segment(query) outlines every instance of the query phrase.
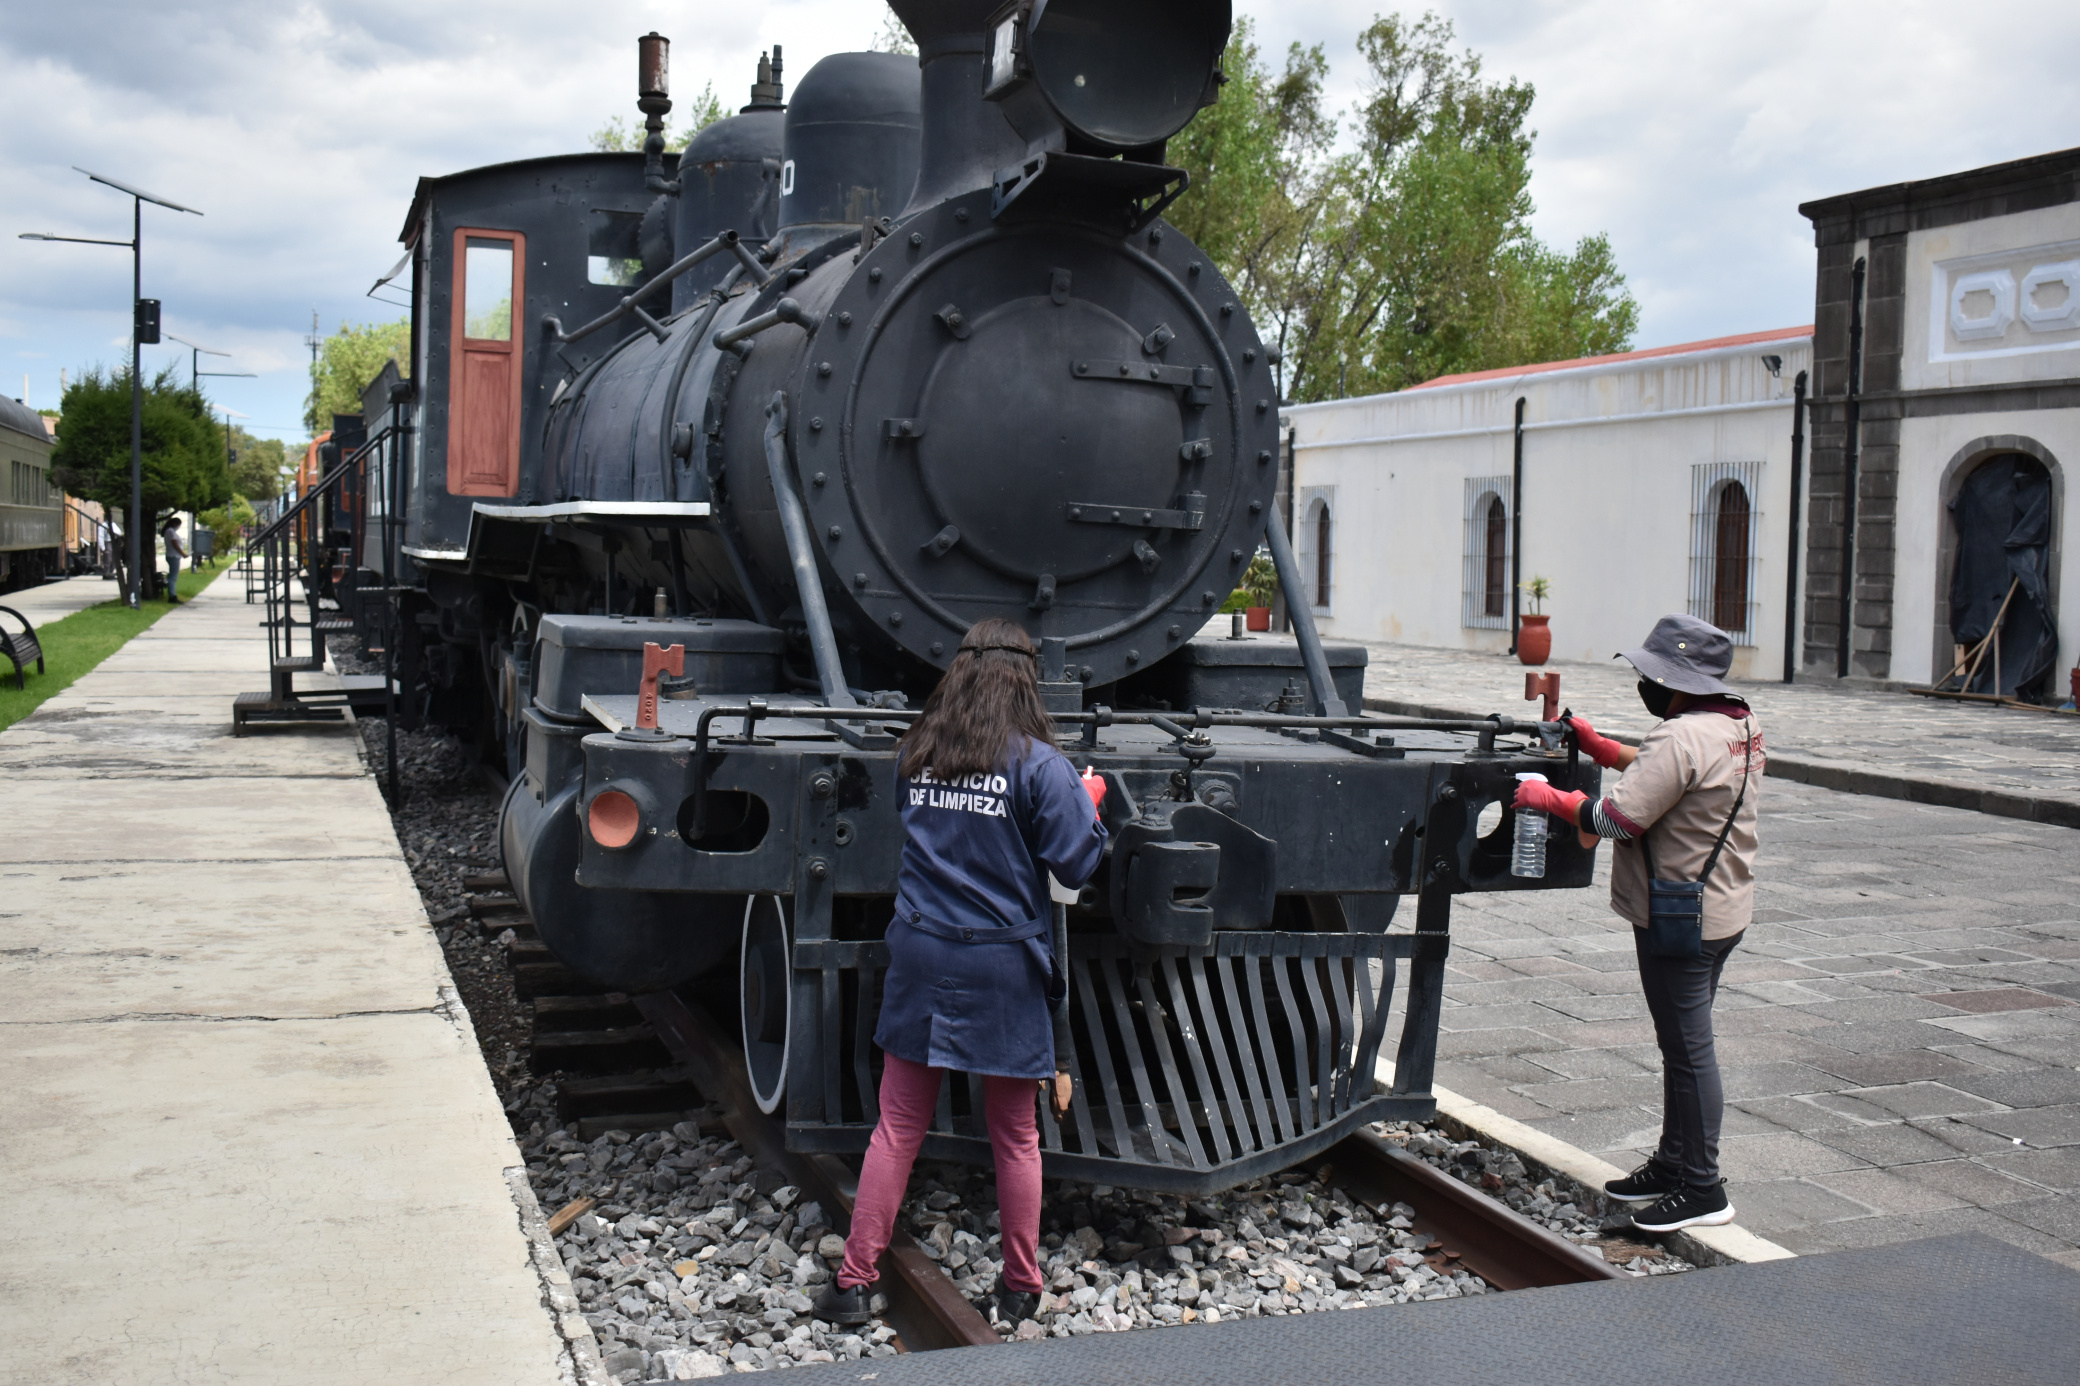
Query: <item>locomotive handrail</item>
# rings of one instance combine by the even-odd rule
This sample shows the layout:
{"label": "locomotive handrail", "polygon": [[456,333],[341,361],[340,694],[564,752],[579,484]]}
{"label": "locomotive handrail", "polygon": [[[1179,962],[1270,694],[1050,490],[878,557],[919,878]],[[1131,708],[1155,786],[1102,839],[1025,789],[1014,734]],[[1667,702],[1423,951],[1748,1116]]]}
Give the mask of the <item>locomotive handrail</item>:
{"label": "locomotive handrail", "polygon": [[541,328],[559,345],[575,342],[633,314],[660,342],[668,336],[662,325],[639,306],[640,301],[700,263],[724,251],[733,252],[762,288],[771,278],[734,230],[725,230],[708,242],[697,248],[624,297],[614,309],[569,332],[565,331],[557,315],[544,315]]}
{"label": "locomotive handrail", "polygon": [[789,297],[782,297],[769,312],[748,319],[731,328],[716,332],[711,340],[717,349],[731,350],[740,342],[781,323],[804,324],[809,320],[796,300]]}
{"label": "locomotive handrail", "polygon": [[766,410],[767,420],[763,441],[770,478],[822,693],[828,705],[857,710],[846,682],[812,544],[806,510],[794,486],[786,453],[785,431],[788,420],[788,403],[785,391],[776,391]]}
{"label": "locomotive handrail", "polygon": [[1265,536],[1303,660],[1318,713],[1333,715],[1345,712],[1345,706],[1337,693],[1302,579],[1298,564],[1275,507],[1267,509]]}
{"label": "locomotive handrail", "polygon": [[[1353,714],[1327,716],[1201,711],[1190,714],[1192,728],[1227,726],[1261,729],[1348,729],[1455,732],[1478,735],[1482,749],[1491,751],[1497,735],[1540,735],[1542,731],[1566,725],[1494,715],[1481,719],[1420,718]],[[911,709],[867,710],[857,707],[774,706],[762,699],[749,699],[745,704],[704,706],[697,720],[694,738],[694,837],[705,831],[712,722],[721,717],[744,717],[747,742],[757,721],[774,717],[793,720],[863,720],[914,722],[923,711]],[[1176,719],[1154,712],[1120,712],[1101,706],[1088,711],[1049,713],[1052,721],[1065,725],[1149,725],[1176,736],[1181,729]],[[663,739],[679,739],[667,732]]]}

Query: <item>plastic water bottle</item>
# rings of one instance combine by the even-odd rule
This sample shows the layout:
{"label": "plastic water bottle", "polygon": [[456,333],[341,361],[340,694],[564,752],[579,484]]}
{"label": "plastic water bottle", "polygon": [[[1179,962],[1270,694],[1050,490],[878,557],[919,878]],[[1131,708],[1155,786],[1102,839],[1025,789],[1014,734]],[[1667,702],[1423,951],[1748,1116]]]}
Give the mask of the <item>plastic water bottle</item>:
{"label": "plastic water bottle", "polygon": [[[1516,814],[1510,874],[1523,878],[1539,879],[1546,874],[1547,815],[1542,812],[1519,809]],[[1517,781],[1546,782],[1546,776],[1533,772],[1516,774]]]}

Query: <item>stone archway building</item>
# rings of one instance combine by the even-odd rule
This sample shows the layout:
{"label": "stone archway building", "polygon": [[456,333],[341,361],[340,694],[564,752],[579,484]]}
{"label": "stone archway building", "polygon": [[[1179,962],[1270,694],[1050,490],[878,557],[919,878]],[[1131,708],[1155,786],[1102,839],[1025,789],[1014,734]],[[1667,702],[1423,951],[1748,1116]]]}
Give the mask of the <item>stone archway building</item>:
{"label": "stone archway building", "polygon": [[[1917,182],[1872,189],[1805,204],[1818,246],[1809,497],[1800,667],[1804,673],[1927,683],[1951,665],[1947,591],[1957,546],[1947,510],[1966,474],[1989,457],[2016,452],[2041,461],[2053,479],[2050,590],[2080,593],[2068,568],[2065,466],[2080,455],[2080,148]],[[2056,606],[2060,647],[2055,692],[2080,652],[2080,615]]]}

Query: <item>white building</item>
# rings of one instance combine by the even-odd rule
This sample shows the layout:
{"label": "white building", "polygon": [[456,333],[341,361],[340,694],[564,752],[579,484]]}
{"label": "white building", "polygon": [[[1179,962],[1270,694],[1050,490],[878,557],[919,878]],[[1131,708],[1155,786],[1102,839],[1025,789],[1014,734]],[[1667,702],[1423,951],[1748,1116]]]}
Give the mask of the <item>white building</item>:
{"label": "white building", "polygon": [[[1803,669],[1819,676],[1839,673],[1923,683],[1946,674],[1958,647],[1985,633],[2013,584],[1999,644],[2003,691],[2012,691],[2019,672],[2038,671],[2037,691],[2059,700],[2080,645],[2080,622],[2059,607],[2059,594],[2080,578],[2061,540],[2074,503],[2063,470],[2080,456],[2080,148],[1926,180],[1844,194],[1800,207],[1814,225],[1818,254],[1813,457]],[[1846,593],[1838,576],[1848,566],[1856,576]],[[1982,660],[1981,690],[1992,673]]]}
{"label": "white building", "polygon": [[1664,613],[1689,610],[1735,635],[1737,676],[1782,675],[1792,537],[1794,391],[1798,376],[1810,369],[1812,328],[1800,327],[1625,354],[1448,377],[1390,394],[1286,408],[1293,457],[1294,539],[1318,622],[1330,637],[1503,652],[1510,648],[1513,579],[1547,578],[1554,659],[1601,660],[1636,643]]}
{"label": "white building", "polygon": [[[1445,378],[1394,394],[1289,407],[1295,542],[1321,627],[1338,638],[1500,651],[1510,648],[1515,577],[1549,579],[1554,658],[1600,660],[1637,641],[1660,614],[1688,610],[1735,635],[1737,677],[1860,677],[1927,685],[1952,672],[1961,648],[1982,650],[1973,690],[2011,692],[2060,701],[2080,646],[2080,616],[2061,610],[2060,594],[2080,581],[2062,538],[2075,503],[2063,471],[2080,453],[2080,149],[1817,201],[1800,208],[1816,228],[1816,325],[1613,356]],[[1810,387],[1803,459],[1794,461],[1794,398],[1801,375]]]}

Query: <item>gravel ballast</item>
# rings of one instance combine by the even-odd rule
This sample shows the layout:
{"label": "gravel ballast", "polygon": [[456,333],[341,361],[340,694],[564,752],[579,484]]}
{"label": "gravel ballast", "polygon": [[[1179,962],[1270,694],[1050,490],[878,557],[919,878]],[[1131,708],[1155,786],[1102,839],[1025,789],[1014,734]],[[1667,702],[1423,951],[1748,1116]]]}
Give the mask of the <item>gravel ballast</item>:
{"label": "gravel ballast", "polygon": [[[708,1108],[664,1132],[609,1131],[587,1142],[556,1116],[556,1073],[530,1073],[526,1059],[532,1014],[517,1000],[500,942],[482,936],[469,917],[467,876],[496,871],[498,790],[454,740],[426,730],[399,737],[403,802],[392,818],[545,1212],[588,1198],[594,1203],[554,1238],[609,1372],[622,1382],[673,1380],[893,1355],[895,1330],[881,1319],[852,1330],[814,1320],[812,1300],[843,1254],[828,1211],[757,1167]],[[1006,1338],[1028,1340],[1487,1294],[1489,1287],[1413,1233],[1410,1207],[1371,1208],[1320,1177],[1320,1162],[1199,1199],[1050,1180],[1044,1197],[1041,1256],[1047,1291],[1033,1320],[997,1326]],[[1527,1168],[1516,1155],[1414,1123],[1373,1128],[1405,1150],[1639,1276],[1691,1269],[1654,1243],[1606,1230],[1601,1194]],[[947,1162],[919,1162],[899,1221],[985,1314],[1002,1266],[991,1171]],[[383,771],[385,722],[360,719],[370,766]],[[363,665],[353,642],[333,639],[335,662],[352,673]]]}

